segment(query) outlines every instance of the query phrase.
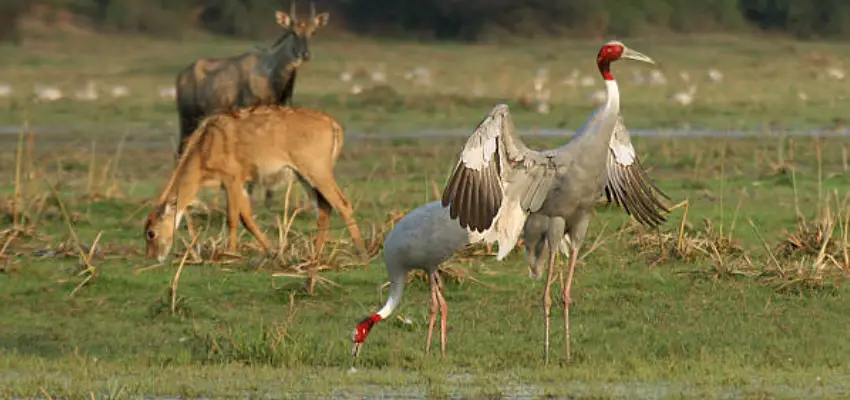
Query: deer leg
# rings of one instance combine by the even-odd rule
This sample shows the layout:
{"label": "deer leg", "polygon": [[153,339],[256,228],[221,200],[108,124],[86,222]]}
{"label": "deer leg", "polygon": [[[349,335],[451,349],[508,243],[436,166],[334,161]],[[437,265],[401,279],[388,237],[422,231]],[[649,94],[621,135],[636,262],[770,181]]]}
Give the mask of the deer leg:
{"label": "deer leg", "polygon": [[264,206],[265,204],[266,209],[271,210],[273,206],[274,202],[274,193],[271,189],[267,188],[265,190]]}
{"label": "deer leg", "polygon": [[233,253],[236,252],[237,244],[237,236],[236,231],[239,221],[241,196],[242,189],[236,185],[235,181],[229,180],[231,181],[223,182],[227,197],[227,214],[228,240],[228,251]]}
{"label": "deer leg", "polygon": [[317,254],[321,254],[326,238],[330,223],[330,214],[332,210],[331,204],[318,192],[316,194],[316,205],[318,218],[317,219],[317,234],[315,238],[314,247]]}
{"label": "deer leg", "polygon": [[366,256],[367,252],[360,232],[353,215],[353,211],[349,201],[345,197],[331,176],[331,177],[320,180],[314,180],[316,188],[321,196],[335,209],[339,212],[349,231],[356,247],[361,256]]}
{"label": "deer leg", "polygon": [[258,228],[253,219],[250,199],[246,191],[241,191],[239,213],[240,220],[243,226],[254,236],[267,253],[271,249],[268,241],[262,231]]}
{"label": "deer leg", "polygon": [[195,234],[192,219],[190,214],[187,209],[187,211],[184,217],[186,221],[187,228],[191,237],[194,238]]}

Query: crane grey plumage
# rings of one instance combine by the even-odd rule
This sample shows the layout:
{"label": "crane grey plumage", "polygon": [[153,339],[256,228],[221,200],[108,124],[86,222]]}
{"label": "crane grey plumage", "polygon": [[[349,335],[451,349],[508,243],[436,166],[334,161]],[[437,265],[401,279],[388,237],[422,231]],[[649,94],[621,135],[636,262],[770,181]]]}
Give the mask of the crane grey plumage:
{"label": "crane grey plumage", "polygon": [[610,72],[610,63],[624,57],[654,64],[649,57],[625,47],[620,41],[610,41],[602,47],[597,57],[597,63],[606,85],[608,96],[606,102],[594,111],[570,142],[558,148],[540,151],[529,149],[516,133],[507,105],[497,104],[475,129],[466,144],[443,192],[442,205],[450,207],[450,217],[458,220],[460,226],[472,232],[479,233],[485,242],[499,242],[498,260],[502,260],[514,247],[521,232],[524,236],[526,256],[539,278],[539,265],[544,253],[548,253],[548,275],[543,297],[545,318],[544,359],[548,362],[550,297],[554,259],[559,249],[570,256],[567,284],[563,286],[566,356],[569,361],[569,294],[578,251],[584,241],[591,213],[596,202],[603,193],[620,205],[641,224],[654,227],[667,220],[660,211],[670,212],[654,195],[666,196],[651,183],[638,162],[627,131],[619,111],[619,89]]}
{"label": "crane grey plumage", "polygon": [[353,331],[352,336],[354,358],[358,355],[363,342],[374,325],[389,316],[399,304],[402,297],[408,273],[412,270],[419,269],[429,273],[432,293],[432,301],[426,352],[429,352],[437,310],[441,315],[441,353],[445,358],[446,346],[446,321],[448,309],[440,289],[439,278],[437,273],[439,266],[449,259],[459,250],[470,244],[481,240],[481,235],[462,228],[449,215],[449,209],[441,205],[439,201],[432,201],[415,209],[399,220],[384,240],[383,257],[390,283],[390,293],[387,302],[378,312],[360,322]]}

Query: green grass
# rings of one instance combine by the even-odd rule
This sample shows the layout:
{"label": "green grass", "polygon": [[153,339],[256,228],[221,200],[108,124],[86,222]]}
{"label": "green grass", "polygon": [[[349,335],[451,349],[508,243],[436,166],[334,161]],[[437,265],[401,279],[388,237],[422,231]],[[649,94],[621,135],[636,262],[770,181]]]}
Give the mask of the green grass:
{"label": "green grass", "polygon": [[[318,284],[311,295],[303,278],[272,277],[297,265],[316,224],[312,211],[298,215],[291,234],[294,247],[285,260],[265,261],[242,235],[244,261],[191,263],[182,272],[174,315],[169,289],[185,245],[176,244],[172,265],[153,267],[143,256],[142,222],[173,164],[167,141],[176,131],[174,104],[157,98],[156,86],[172,84],[175,71],[196,57],[233,55],[254,44],[202,37],[180,42],[77,35],[28,43],[23,49],[0,48],[2,79],[15,84],[16,97],[0,100],[0,125],[60,126],[62,134],[38,134],[24,153],[20,209],[25,227],[16,237],[12,228],[16,135],[0,135],[0,204],[0,267],[0,397],[137,397],[142,394],[193,397],[304,397],[321,394],[451,397],[570,396],[576,398],[760,398],[843,397],[848,393],[848,293],[843,283],[848,265],[841,251],[848,247],[840,224],[829,234],[833,260],[816,263],[817,248],[785,258],[775,249],[797,232],[797,208],[810,221],[826,208],[842,223],[847,214],[848,138],[821,138],[821,182],[814,139],[768,133],[750,139],[633,137],[643,163],[657,182],[677,202],[687,199],[686,258],[672,251],[684,208],[675,209],[658,234],[637,228],[620,208],[600,206],[591,225],[589,243],[602,243],[580,264],[573,292],[573,365],[562,366],[561,308],[553,309],[553,366],[542,366],[542,282],[528,280],[521,248],[499,263],[490,255],[457,257],[444,292],[450,309],[448,360],[424,354],[429,298],[426,282],[414,277],[395,316],[411,318],[412,325],[393,318],[376,326],[365,345],[355,374],[350,372],[350,330],[384,303],[386,274],[379,257],[364,265],[350,265],[351,240],[335,214],[332,246],[340,249],[320,275],[340,286]],[[593,106],[585,98],[595,88],[553,87],[551,115],[538,115],[522,107],[517,99],[529,92],[537,66],[549,66],[552,81],[560,81],[574,68],[594,75],[593,57],[600,43],[571,41],[488,45],[433,45],[315,37],[314,58],[300,73],[296,103],[328,110],[352,131],[384,133],[452,129],[469,131],[496,102],[509,102],[519,128],[578,128]],[[816,54],[835,64],[848,53],[844,45],[704,37],[675,40],[631,40],[626,43],[660,61],[670,83],[665,87],[634,86],[630,74],[646,67],[625,62],[614,68],[622,83],[623,111],[631,128],[791,129],[836,128],[844,122],[846,82],[817,78]],[[365,235],[378,241],[390,217],[437,198],[464,138],[449,139],[347,140],[335,173]],[[131,98],[34,103],[24,97],[35,83],[56,84],[73,93],[87,79],[129,86]],[[709,66],[724,71],[723,84],[700,83],[696,104],[685,108],[667,102],[666,96],[687,86],[677,77],[680,69],[703,81]],[[367,91],[355,97],[337,75],[346,68],[366,70],[385,63],[391,88],[369,90],[368,78],[357,78]],[[205,230],[200,240],[206,250],[221,241],[222,201],[209,191],[203,195],[214,211],[195,215]],[[61,199],[78,239],[87,247],[101,234],[92,264],[98,273],[80,287],[87,276],[59,205]],[[419,65],[432,67],[437,85],[430,89],[412,86],[400,75]],[[274,214],[263,208],[256,191],[257,220],[273,241],[278,237]],[[558,146],[564,138],[527,138],[535,149]],[[718,237],[720,231],[743,249],[735,254]],[[471,97],[475,77],[480,77],[481,96]],[[807,92],[808,102],[797,99],[798,89]],[[127,131],[121,154],[115,151]]]}
{"label": "green grass", "polygon": [[[518,124],[527,129],[556,128],[577,129],[594,106],[587,97],[602,86],[593,60],[601,41],[558,40],[487,45],[429,44],[317,36],[312,42],[314,59],[304,65],[298,78],[296,104],[326,110],[354,130],[370,133],[465,129],[496,101],[511,104]],[[632,73],[648,74],[650,65],[625,61],[614,67],[622,87],[623,112],[632,128],[701,128],[725,130],[825,129],[842,128],[846,122],[847,83],[827,77],[827,66],[841,66],[840,60],[848,56],[848,48],[839,44],[811,43],[723,36],[627,40],[627,44],[657,59],[669,82],[666,86],[638,86],[632,82]],[[157,87],[172,85],[178,71],[199,57],[224,57],[238,54],[262,43],[226,40],[202,36],[180,41],[162,41],[133,37],[104,37],[75,33],[61,39],[31,40],[22,48],[0,48],[0,57],[11,61],[0,67],[4,81],[15,84],[15,97],[0,100],[0,124],[21,125],[25,119],[35,126],[59,127],[77,134],[111,136],[110,125],[133,130],[135,137],[164,139],[175,136],[177,121],[174,102],[157,98]],[[126,85],[132,96],[113,101],[105,92],[97,102],[82,102],[71,98],[49,103],[35,103],[28,98],[34,85],[57,85],[69,97],[91,79],[104,90],[115,84]],[[533,80],[539,67],[549,68],[552,110],[548,115],[537,114],[521,100],[533,95]],[[696,102],[684,108],[667,100],[673,93],[687,90],[688,85],[678,75],[685,71],[698,86]],[[417,86],[403,77],[405,73],[420,65],[432,69],[434,86]],[[560,83],[575,69],[594,79],[594,87],[571,87]],[[376,87],[367,75],[383,66],[388,77],[387,87]],[[708,68],[719,68],[726,76],[721,84],[710,84],[707,79]],[[356,74],[355,82],[344,83],[338,78],[344,69]],[[349,94],[354,83],[365,89],[358,95]],[[801,91],[807,95],[806,102],[797,97]]]}
{"label": "green grass", "polygon": [[[303,397],[325,394],[449,397],[571,396],[578,398],[716,398],[846,397],[850,366],[846,360],[849,304],[840,251],[834,264],[816,266],[811,256],[778,259],[786,271],[779,274],[747,219],[751,219],[772,250],[795,230],[795,193],[804,216],[814,219],[820,202],[847,194],[846,138],[821,138],[823,181],[819,185],[814,138],[762,137],[741,139],[699,139],[633,138],[649,173],[676,202],[689,199],[687,238],[694,243],[721,229],[741,245],[751,264],[730,253],[684,261],[652,246],[634,245],[658,236],[637,228],[619,208],[601,206],[591,225],[589,244],[599,238],[603,243],[580,264],[573,292],[573,364],[562,365],[561,308],[553,308],[553,365],[542,366],[542,282],[528,280],[521,248],[499,263],[490,255],[458,258],[450,264],[467,273],[446,281],[445,296],[449,306],[448,360],[424,354],[429,299],[426,281],[414,277],[395,316],[376,327],[366,342],[355,373],[350,373],[350,331],[358,321],[376,310],[386,299],[385,271],[379,257],[366,265],[347,266],[352,245],[335,214],[333,244],[342,250],[321,275],[340,286],[318,284],[313,295],[306,292],[303,278],[272,277],[272,273],[288,271],[295,260],[267,263],[247,245],[241,248],[248,261],[229,263],[203,262],[186,266],[179,283],[176,312],[172,314],[169,288],[184,247],[178,243],[173,264],[150,268],[151,262],[143,259],[142,220],[150,208],[144,204],[164,183],[172,163],[168,148],[140,149],[128,144],[118,160],[111,143],[98,142],[93,160],[86,140],[75,147],[36,136],[31,158],[23,160],[23,217],[28,229],[10,241],[0,275],[0,394],[4,396],[121,397],[147,395],[226,397],[244,396]],[[347,141],[336,171],[342,189],[356,204],[356,218],[367,236],[396,212],[409,210],[437,197],[463,138],[444,140]],[[47,186],[54,183],[80,241],[87,246],[102,232],[97,255],[91,260],[98,273],[75,292],[85,275],[57,200]],[[11,228],[15,154],[3,152],[3,222]],[[209,227],[200,240],[207,244],[220,238],[221,212],[209,191],[204,196],[213,206]],[[294,241],[308,239],[315,223],[312,212],[299,214],[293,229]],[[256,201],[258,221],[271,238],[276,238],[275,218]],[[659,234],[676,235],[683,208],[676,209]],[[526,139],[535,148],[554,147],[564,139]],[[773,168],[780,161],[795,168],[793,176]],[[848,210],[832,202],[828,206],[841,220]],[[839,226],[830,238],[845,248]],[[117,190],[109,194],[113,167]],[[706,231],[703,220],[711,221],[715,230]],[[92,159],[97,173],[88,181]],[[402,323],[396,316],[411,318],[412,324]],[[14,148],[14,141],[4,141],[4,148]],[[6,229],[0,245],[10,239]]]}

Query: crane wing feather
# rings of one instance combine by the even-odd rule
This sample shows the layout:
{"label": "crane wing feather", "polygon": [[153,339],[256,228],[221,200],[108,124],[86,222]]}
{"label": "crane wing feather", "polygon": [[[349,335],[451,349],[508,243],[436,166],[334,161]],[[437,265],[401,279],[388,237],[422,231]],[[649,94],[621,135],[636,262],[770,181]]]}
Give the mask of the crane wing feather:
{"label": "crane wing feather", "polygon": [[610,150],[607,163],[608,180],[605,189],[607,200],[623,207],[625,211],[643,225],[651,227],[655,227],[665,222],[666,218],[660,211],[670,213],[669,208],[660,201],[658,195],[670,201],[668,196],[656,186],[648,176],[642,166],[631,143],[629,133],[620,115],[609,144]]}
{"label": "crane wing feather", "polygon": [[442,205],[450,207],[450,216],[477,238],[490,243],[499,242],[499,259],[504,258],[514,247],[522,230],[528,214],[539,209],[542,205],[554,180],[556,169],[550,158],[542,153],[529,149],[516,134],[507,105],[499,104],[492,109],[479,124],[468,139],[448,180],[442,196]]}

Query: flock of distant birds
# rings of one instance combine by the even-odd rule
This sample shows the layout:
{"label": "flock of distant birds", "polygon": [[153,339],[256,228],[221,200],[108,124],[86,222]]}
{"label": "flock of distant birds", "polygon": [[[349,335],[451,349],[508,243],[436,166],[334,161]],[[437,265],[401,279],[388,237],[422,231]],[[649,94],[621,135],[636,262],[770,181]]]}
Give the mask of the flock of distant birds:
{"label": "flock of distant birds", "polygon": [[[93,81],[88,81],[83,88],[76,90],[71,98],[81,101],[91,101],[98,100],[102,94],[108,95],[112,98],[122,98],[130,95],[129,89],[123,85],[114,85],[110,87],[105,91],[99,90],[97,84]],[[35,100],[47,102],[60,100],[67,97],[59,87],[39,84],[34,86],[32,94],[34,95]],[[159,98],[165,100],[173,100],[176,95],[176,88],[172,86],[162,86],[157,89]],[[0,98],[10,98],[14,93],[14,89],[12,85],[7,83],[0,83]]]}
{"label": "flock of distant birds", "polygon": [[[548,114],[551,110],[550,100],[552,92],[550,86],[550,72],[548,68],[542,67],[537,69],[533,82],[533,91],[531,97],[536,112],[542,114]],[[673,93],[667,98],[670,102],[685,106],[692,105],[696,97],[700,77],[692,78],[691,73],[684,71],[679,71],[678,75],[682,82],[687,85],[687,89]],[[635,85],[664,86],[668,85],[668,78],[660,69],[653,69],[644,74],[639,71],[632,71],[631,82]],[[569,74],[557,84],[574,88],[588,88],[600,85],[594,74],[583,75],[578,69],[573,68]],[[432,86],[434,81],[430,69],[426,67],[417,67],[404,73],[403,78],[417,86],[428,87]],[[356,95],[362,93],[364,89],[363,85],[355,82],[355,73],[346,69],[339,74],[339,79],[343,82],[351,84],[349,94]],[[388,84],[388,77],[385,64],[381,63],[367,75],[374,84]],[[709,68],[701,78],[708,84],[719,84],[723,82],[724,76],[723,72],[716,68]],[[841,67],[832,66],[823,70],[825,77],[834,80],[843,81],[847,75]],[[606,98],[606,93],[604,89],[598,89],[589,93],[586,98],[591,104],[602,104]],[[483,93],[483,86],[477,80],[471,92],[474,97],[481,97]],[[798,90],[797,97],[802,101],[808,101],[808,96],[803,90]]]}
{"label": "flock of distant birds", "polygon": [[[551,111],[550,99],[552,92],[549,85],[549,68],[541,67],[536,72],[533,82],[533,92],[531,96],[536,113],[547,114]],[[81,101],[96,101],[103,95],[113,98],[122,98],[130,95],[130,91],[125,85],[114,85],[104,90],[100,90],[95,82],[89,80],[83,88],[76,90],[71,98]],[[699,79],[693,79],[688,71],[679,71],[679,78],[688,86],[686,90],[675,92],[667,99],[682,106],[689,106],[694,102],[697,91]],[[636,85],[664,86],[668,84],[668,79],[661,70],[655,69],[643,74],[637,70],[632,72],[631,82]],[[593,75],[584,75],[575,67],[559,84],[564,86],[589,88],[600,85],[598,81]],[[424,67],[416,67],[403,74],[404,79],[416,86],[431,87],[434,82],[430,68]],[[67,97],[59,87],[46,85],[36,85],[33,90],[34,100],[45,102],[56,101]],[[364,85],[356,82],[356,74],[348,69],[339,74],[339,80],[350,85],[349,94],[358,95],[364,91]],[[381,62],[367,74],[373,84],[387,84],[389,80],[385,65]],[[704,75],[704,81],[709,84],[720,84],[725,76],[718,68],[709,68]],[[175,86],[159,86],[157,90],[157,97],[162,100],[174,100],[176,93]],[[603,88],[588,93],[587,100],[598,105],[605,101],[606,93]],[[836,80],[844,80],[846,74],[842,68],[832,67],[825,70],[826,77]],[[11,84],[0,82],[0,98],[10,98],[15,90]],[[475,85],[472,91],[473,96],[482,96],[482,85]],[[798,91],[797,95],[800,100],[807,101],[809,96],[803,91]]]}
{"label": "flock of distant birds", "polygon": [[[548,86],[550,73],[548,68],[542,67],[537,70],[533,81],[535,108],[538,113],[548,114],[551,109],[549,102],[551,91]],[[682,71],[678,74],[682,80],[690,85],[686,91],[677,92],[670,96],[670,100],[683,106],[689,106],[694,100],[697,86],[691,78],[687,71]],[[560,81],[560,85],[572,87],[591,87],[599,85],[598,79],[593,75],[582,75],[580,71],[574,68],[567,77]],[[637,71],[632,72],[632,82],[637,85],[651,85],[662,86],[667,85],[668,80],[662,71],[655,69],[644,75]],[[417,67],[404,73],[404,79],[418,86],[430,87],[433,83],[431,71],[425,67]],[[380,64],[368,75],[372,82],[385,85],[388,81],[385,64]],[[720,69],[712,68],[707,71],[707,82],[717,84],[722,82],[724,76]],[[605,101],[606,93],[604,89],[599,89],[590,93],[587,98],[591,103],[600,104]],[[340,81],[348,83],[354,81],[355,74],[350,71],[342,71],[339,76]],[[363,85],[353,82],[349,92],[354,95],[360,94],[364,89]],[[481,96],[481,86],[477,85],[472,92],[474,96]]]}

